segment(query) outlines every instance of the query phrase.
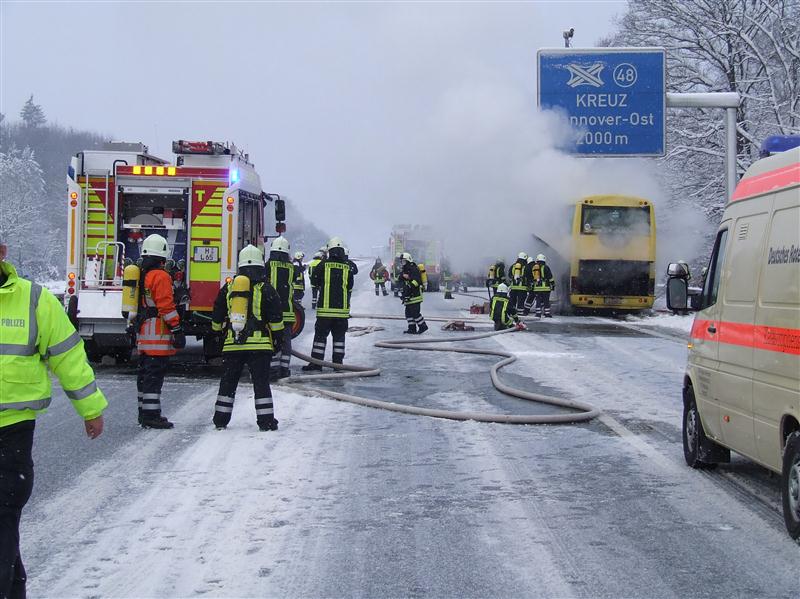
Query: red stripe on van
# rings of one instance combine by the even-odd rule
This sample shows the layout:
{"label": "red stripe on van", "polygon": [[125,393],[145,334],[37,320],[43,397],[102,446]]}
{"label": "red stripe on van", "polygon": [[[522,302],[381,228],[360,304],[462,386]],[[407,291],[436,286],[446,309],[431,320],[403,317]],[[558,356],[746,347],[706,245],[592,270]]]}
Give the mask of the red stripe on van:
{"label": "red stripe on van", "polygon": [[[769,351],[800,355],[800,329],[773,327],[740,323],[711,321],[696,319],[692,326],[691,339],[707,340]],[[709,332],[708,328],[713,325],[717,329],[715,333]]]}
{"label": "red stripe on van", "polygon": [[790,186],[800,184],[800,163],[797,163],[741,180],[738,184],[731,200],[731,202],[745,199],[781,188]]}

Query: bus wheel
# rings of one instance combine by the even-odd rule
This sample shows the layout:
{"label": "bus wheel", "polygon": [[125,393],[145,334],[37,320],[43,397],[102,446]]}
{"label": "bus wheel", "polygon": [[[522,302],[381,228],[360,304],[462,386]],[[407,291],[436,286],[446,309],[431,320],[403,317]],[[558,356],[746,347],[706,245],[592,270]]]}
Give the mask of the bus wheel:
{"label": "bus wheel", "polygon": [[786,527],[791,537],[800,543],[800,431],[794,431],[787,439],[783,458],[782,481],[782,489],[783,511]]}
{"label": "bus wheel", "polygon": [[716,468],[717,464],[704,462],[701,458],[701,445],[709,442],[705,435],[697,408],[693,388],[688,386],[685,393],[683,424],[682,431],[684,455],[686,463],[691,467],[697,469],[703,468],[708,469]]}
{"label": "bus wheel", "polygon": [[292,325],[291,331],[291,335],[292,339],[296,338],[303,331],[305,323],[305,312],[303,306],[298,303],[294,304],[295,317],[295,321]]}

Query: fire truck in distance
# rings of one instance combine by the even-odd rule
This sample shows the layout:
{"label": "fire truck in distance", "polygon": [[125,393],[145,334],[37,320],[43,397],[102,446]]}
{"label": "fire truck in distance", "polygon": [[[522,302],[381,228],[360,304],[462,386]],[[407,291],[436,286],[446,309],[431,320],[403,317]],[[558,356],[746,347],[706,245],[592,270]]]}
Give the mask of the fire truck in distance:
{"label": "fire truck in distance", "polygon": [[125,359],[130,356],[131,342],[121,310],[123,268],[140,258],[141,243],[149,234],[158,233],[168,240],[172,253],[166,267],[172,277],[175,298],[186,334],[203,338],[206,356],[213,356],[219,351],[210,335],[211,311],[220,286],[236,274],[238,251],[250,243],[263,250],[268,237],[264,209],[269,201],[275,205],[275,232],[285,232],[285,206],[280,196],[263,192],[260,179],[248,156],[232,144],[208,141],[173,141],[174,163],[151,155],[144,144],[111,142],[101,149],[82,151],[72,158],[68,171],[68,229],[66,255],[67,273],[65,307],[74,325],[85,341],[90,358],[97,359],[106,354]]}
{"label": "fire truck in distance", "polygon": [[392,261],[392,277],[391,286],[396,296],[399,289],[399,284],[396,277],[399,272],[399,265],[395,254],[406,252],[410,253],[415,263],[424,265],[427,276],[427,286],[426,291],[439,291],[441,278],[442,244],[437,238],[432,227],[424,225],[395,225],[392,230],[389,242],[389,248]]}

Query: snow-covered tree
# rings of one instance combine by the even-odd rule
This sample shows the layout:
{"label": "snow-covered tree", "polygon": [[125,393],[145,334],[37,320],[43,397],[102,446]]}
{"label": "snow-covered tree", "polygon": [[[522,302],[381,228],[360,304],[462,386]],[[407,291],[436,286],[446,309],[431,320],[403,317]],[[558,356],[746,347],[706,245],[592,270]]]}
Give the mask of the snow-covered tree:
{"label": "snow-covered tree", "polygon": [[54,248],[48,240],[47,231],[42,229],[42,206],[45,200],[45,184],[42,171],[31,149],[27,148],[20,150],[13,147],[0,155],[0,237],[9,247],[9,260],[19,265],[28,276],[54,278],[59,271],[53,260],[61,248]]}
{"label": "snow-covered tree", "polygon": [[[619,32],[600,45],[635,46],[664,46],[667,50],[668,90],[675,92],[737,91],[743,99],[737,115],[737,153],[739,174],[758,156],[760,143],[767,135],[800,133],[800,0],[629,0],[628,10],[618,21]],[[687,109],[668,110],[666,172],[675,199],[701,205],[708,216],[714,218],[725,204],[724,155],[725,151],[724,116],[720,109]]]}
{"label": "snow-covered tree", "polygon": [[31,95],[24,105],[20,112],[20,116],[25,126],[30,127],[37,127],[46,123],[46,118],[43,110],[41,106],[33,102],[33,93]]}

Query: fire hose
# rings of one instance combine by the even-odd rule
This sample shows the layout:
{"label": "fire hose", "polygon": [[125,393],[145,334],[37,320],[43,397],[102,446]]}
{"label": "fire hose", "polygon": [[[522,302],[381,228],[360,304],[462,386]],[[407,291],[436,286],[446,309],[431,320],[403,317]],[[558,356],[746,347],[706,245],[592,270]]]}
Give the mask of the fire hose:
{"label": "fire hose", "polygon": [[[499,371],[517,360],[513,353],[495,349],[482,349],[471,347],[423,347],[432,343],[451,343],[476,340],[514,332],[514,328],[455,337],[421,338],[383,341],[375,343],[375,347],[390,349],[403,349],[419,351],[451,352],[475,355],[494,356],[503,358],[491,366],[490,377],[494,388],[506,395],[520,399],[576,410],[569,413],[536,415],[510,414],[425,408],[372,399],[306,385],[308,381],[331,379],[342,379],[380,376],[381,370],[377,368],[347,364],[339,364],[317,359],[293,349],[292,355],[309,363],[332,368],[338,372],[321,374],[292,376],[279,382],[299,391],[311,395],[318,395],[359,405],[408,414],[463,421],[468,420],[483,422],[515,424],[559,424],[585,422],[598,416],[600,412],[597,408],[582,402],[527,391],[510,386],[500,380]],[[381,316],[358,315],[362,318],[385,318]],[[428,320],[453,320],[430,318]]]}

